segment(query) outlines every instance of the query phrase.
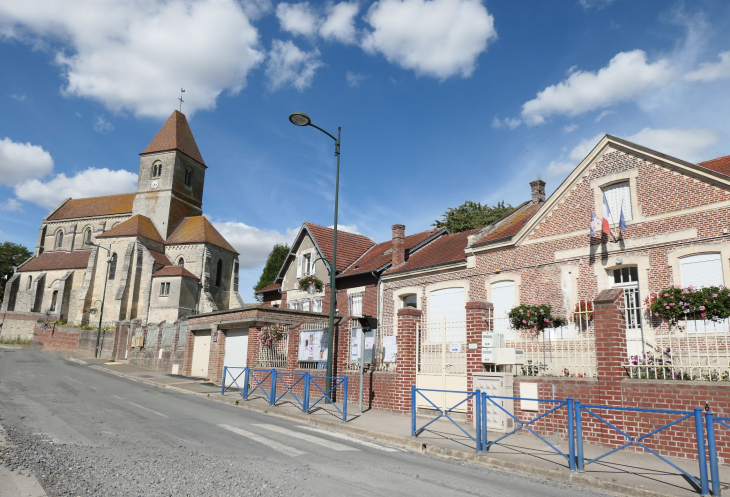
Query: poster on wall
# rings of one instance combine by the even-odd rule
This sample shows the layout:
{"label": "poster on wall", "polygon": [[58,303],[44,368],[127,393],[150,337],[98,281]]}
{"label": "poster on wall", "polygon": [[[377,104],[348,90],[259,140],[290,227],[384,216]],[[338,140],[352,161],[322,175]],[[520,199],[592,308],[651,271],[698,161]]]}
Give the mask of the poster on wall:
{"label": "poster on wall", "polygon": [[387,363],[396,362],[397,358],[397,337],[393,336],[384,336],[383,339],[383,361]]}
{"label": "poster on wall", "polygon": [[299,348],[298,361],[327,361],[327,345],[328,335],[327,330],[302,330],[299,334]]}
{"label": "poster on wall", "polygon": [[358,362],[361,360],[362,348],[362,335],[361,328],[353,328],[352,333],[354,336],[351,337],[351,356],[350,360],[353,362]]}

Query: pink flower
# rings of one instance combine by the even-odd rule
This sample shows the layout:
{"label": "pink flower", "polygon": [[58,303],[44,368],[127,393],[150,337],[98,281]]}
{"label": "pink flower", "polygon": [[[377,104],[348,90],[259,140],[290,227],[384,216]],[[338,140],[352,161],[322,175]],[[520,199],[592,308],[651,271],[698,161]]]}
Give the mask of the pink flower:
{"label": "pink flower", "polygon": [[713,299],[714,298],[717,298],[719,296],[716,294],[712,294]]}
{"label": "pink flower", "polygon": [[704,318],[706,317],[706,313],[702,312],[704,313],[701,313],[701,317]]}
{"label": "pink flower", "polygon": [[705,306],[701,306],[700,305],[699,310],[704,311],[706,309]]}
{"label": "pink flower", "polygon": [[544,322],[546,322],[546,323],[550,321],[546,318],[544,318]]}
{"label": "pink flower", "polygon": [[527,321],[526,320],[522,320],[523,325],[524,324],[527,324]]}
{"label": "pink flower", "polygon": [[668,305],[664,307],[668,310],[670,309],[670,306],[669,307]]}
{"label": "pink flower", "polygon": [[666,293],[665,292],[664,297],[669,297],[669,295],[670,294]]}

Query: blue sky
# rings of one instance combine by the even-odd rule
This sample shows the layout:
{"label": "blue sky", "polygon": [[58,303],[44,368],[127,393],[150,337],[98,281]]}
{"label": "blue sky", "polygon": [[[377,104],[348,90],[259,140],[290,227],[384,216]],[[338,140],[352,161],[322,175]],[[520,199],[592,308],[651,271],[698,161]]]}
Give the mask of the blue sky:
{"label": "blue sky", "polygon": [[340,223],[380,242],[390,237],[390,225],[404,223],[408,234],[427,229],[446,209],[470,200],[493,204],[502,200],[515,205],[530,197],[528,182],[541,176],[551,193],[606,132],[693,162],[730,154],[730,3],[710,0],[689,2],[600,0],[505,2],[469,0],[389,0],[330,3],[280,3],[263,0],[100,0],[96,1],[0,0],[0,238],[34,247],[41,218],[65,197],[83,197],[134,191],[141,152],[178,103],[179,87],[186,88],[183,107],[207,166],[204,211],[241,253],[241,295],[248,303],[268,250],[277,241],[290,241],[303,221],[332,225],[335,163],[332,140],[314,129],[293,127],[286,118],[294,110],[308,111],[314,123],[334,133],[342,126]]}

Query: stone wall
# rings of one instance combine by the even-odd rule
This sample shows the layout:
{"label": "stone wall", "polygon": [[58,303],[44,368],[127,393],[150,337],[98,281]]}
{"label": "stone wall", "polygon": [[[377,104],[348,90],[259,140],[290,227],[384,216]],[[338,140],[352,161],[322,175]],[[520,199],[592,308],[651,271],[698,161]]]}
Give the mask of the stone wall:
{"label": "stone wall", "polygon": [[[2,328],[0,328],[0,339],[5,340],[13,340],[17,339],[24,340],[32,340],[37,321],[40,319],[47,319],[43,313],[20,312],[5,312],[0,317],[0,323],[2,323]],[[58,315],[54,315],[49,318],[52,320],[58,319]]]}

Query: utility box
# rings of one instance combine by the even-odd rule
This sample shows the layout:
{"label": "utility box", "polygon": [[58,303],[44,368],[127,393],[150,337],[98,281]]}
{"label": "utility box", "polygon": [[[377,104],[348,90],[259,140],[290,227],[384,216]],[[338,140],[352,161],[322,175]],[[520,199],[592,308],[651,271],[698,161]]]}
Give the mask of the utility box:
{"label": "utility box", "polygon": [[505,348],[505,343],[504,334],[496,332],[482,332],[482,348]]}
{"label": "utility box", "polygon": [[142,335],[132,336],[132,347],[143,347],[144,343],[144,338]]}
{"label": "utility box", "polygon": [[520,365],[525,363],[524,354],[524,349],[504,348],[482,348],[482,363],[500,365]]}
{"label": "utility box", "polygon": [[[501,397],[514,397],[514,390],[513,377],[512,373],[477,373],[473,375],[473,389],[485,392],[488,396]],[[513,415],[514,413],[514,401],[511,399],[487,399],[486,404],[487,426],[488,431],[506,432],[514,430],[514,419],[506,414],[500,407]],[[474,416],[473,427],[475,423],[476,416]]]}

